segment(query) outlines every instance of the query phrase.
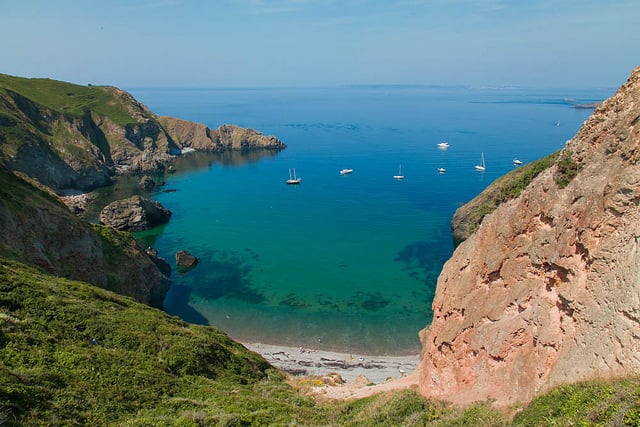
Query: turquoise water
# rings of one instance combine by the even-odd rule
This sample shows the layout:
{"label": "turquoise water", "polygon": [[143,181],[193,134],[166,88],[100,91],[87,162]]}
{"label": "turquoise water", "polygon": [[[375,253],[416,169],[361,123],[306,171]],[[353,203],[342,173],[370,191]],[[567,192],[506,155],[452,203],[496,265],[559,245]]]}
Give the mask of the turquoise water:
{"label": "turquoise water", "polygon": [[[572,108],[563,98],[573,98],[585,103],[610,96],[606,91],[560,92],[423,87],[346,87],[325,89],[132,89],[133,95],[157,113],[202,122],[213,128],[229,122],[278,136],[289,147],[279,153],[264,153],[185,156],[176,166],[179,173],[166,177],[167,183],[154,197],[174,213],[168,225],[140,236],[170,262],[178,250],[187,249],[202,260],[198,267],[185,274],[173,273],[173,284],[164,304],[166,311],[192,322],[216,326],[240,340],[373,354],[401,354],[419,351],[418,331],[428,325],[432,317],[431,304],[438,274],[453,250],[449,221],[456,208],[478,194],[490,182],[512,169],[515,156],[526,163],[560,149],[592,111]],[[295,168],[302,185],[286,186],[289,168]],[[483,174],[473,170],[484,152],[487,169]],[[441,151],[435,145],[446,139],[451,148]],[[405,180],[393,180],[401,164]],[[348,167],[355,171],[343,177],[339,170]],[[437,167],[446,167],[446,174],[437,174]]]}

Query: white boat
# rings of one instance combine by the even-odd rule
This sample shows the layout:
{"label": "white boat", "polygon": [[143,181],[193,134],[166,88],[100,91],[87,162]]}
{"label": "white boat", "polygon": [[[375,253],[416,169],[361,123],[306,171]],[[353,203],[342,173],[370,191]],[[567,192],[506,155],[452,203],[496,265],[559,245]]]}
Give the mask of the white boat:
{"label": "white boat", "polygon": [[481,160],[480,164],[475,166],[475,169],[478,171],[485,171],[485,164],[484,155],[482,151],[481,156]]}
{"label": "white boat", "polygon": [[394,175],[393,178],[397,180],[402,180],[404,179],[404,175],[402,174],[401,165],[399,165],[399,171],[398,175]]}
{"label": "white boat", "polygon": [[286,182],[286,184],[290,185],[294,185],[302,183],[301,182],[301,178],[297,178],[296,176],[295,167],[293,170],[293,175],[291,169],[289,169],[289,178]]}
{"label": "white boat", "polygon": [[340,174],[343,175],[351,174],[353,171],[353,169],[350,169],[347,168],[340,170]]}
{"label": "white boat", "polygon": [[523,162],[516,158],[516,159],[513,160],[513,164],[517,166],[522,165],[523,163]]}
{"label": "white boat", "polygon": [[437,169],[437,172],[440,173],[445,173],[446,171],[446,169],[441,167]]}
{"label": "white boat", "polygon": [[441,149],[447,149],[449,147],[449,143],[447,142],[441,142],[437,144],[437,147]]}

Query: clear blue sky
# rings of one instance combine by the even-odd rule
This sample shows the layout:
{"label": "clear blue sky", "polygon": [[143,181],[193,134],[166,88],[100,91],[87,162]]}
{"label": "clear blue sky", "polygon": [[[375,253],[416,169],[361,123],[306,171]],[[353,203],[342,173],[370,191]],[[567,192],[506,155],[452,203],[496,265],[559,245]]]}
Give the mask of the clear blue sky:
{"label": "clear blue sky", "polygon": [[318,86],[358,84],[508,85],[547,88],[605,88],[621,86],[633,68],[640,64],[640,0],[213,0],[113,0],[0,0],[0,73],[31,77],[48,77],[78,83],[109,84],[122,87],[219,87]]}

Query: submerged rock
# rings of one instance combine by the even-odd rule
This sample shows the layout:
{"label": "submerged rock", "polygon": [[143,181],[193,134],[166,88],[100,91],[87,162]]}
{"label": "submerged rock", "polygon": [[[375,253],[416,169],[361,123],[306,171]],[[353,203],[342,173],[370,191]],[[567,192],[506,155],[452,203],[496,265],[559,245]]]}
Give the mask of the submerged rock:
{"label": "submerged rock", "polygon": [[125,231],[142,231],[168,222],[171,216],[171,212],[162,206],[159,202],[139,196],[134,196],[129,198],[113,202],[102,209],[99,216],[99,222],[104,225],[108,225],[118,230]]}

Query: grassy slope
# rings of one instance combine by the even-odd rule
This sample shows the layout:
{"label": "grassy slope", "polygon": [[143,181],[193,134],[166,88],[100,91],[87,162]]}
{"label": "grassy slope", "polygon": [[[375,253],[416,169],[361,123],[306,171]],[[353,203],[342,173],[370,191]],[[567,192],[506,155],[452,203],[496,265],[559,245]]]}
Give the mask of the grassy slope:
{"label": "grassy slope", "polygon": [[15,419],[17,424],[76,420],[77,424],[98,425],[145,419],[161,425],[161,419],[174,420],[199,412],[211,420],[235,418],[246,421],[276,422],[289,414],[292,404],[301,412],[313,407],[308,400],[296,396],[262,358],[229,339],[226,335],[212,328],[193,326],[129,299],[80,282],[71,281],[44,274],[16,262],[0,259],[0,424]]}
{"label": "grassy slope", "polygon": [[116,123],[123,126],[137,121],[131,115],[122,99],[117,96],[114,88],[105,86],[83,86],[55,80],[41,78],[37,79],[30,79],[0,74],[0,90],[4,91],[8,89],[18,93],[29,99],[54,111],[78,117],[82,116],[86,111],[91,110],[99,115],[108,117]]}
{"label": "grassy slope", "polygon": [[640,380],[630,379],[614,383],[589,383],[562,387],[536,400],[513,420],[508,413],[481,403],[463,411],[438,403],[429,401],[411,391],[385,394],[347,403],[318,404],[287,385],[282,376],[257,355],[248,351],[214,328],[190,325],[166,314],[105,290],[44,274],[20,263],[0,258],[0,424],[17,425],[204,425],[338,425],[343,426],[434,425],[438,426],[513,425],[635,425],[640,419]]}

